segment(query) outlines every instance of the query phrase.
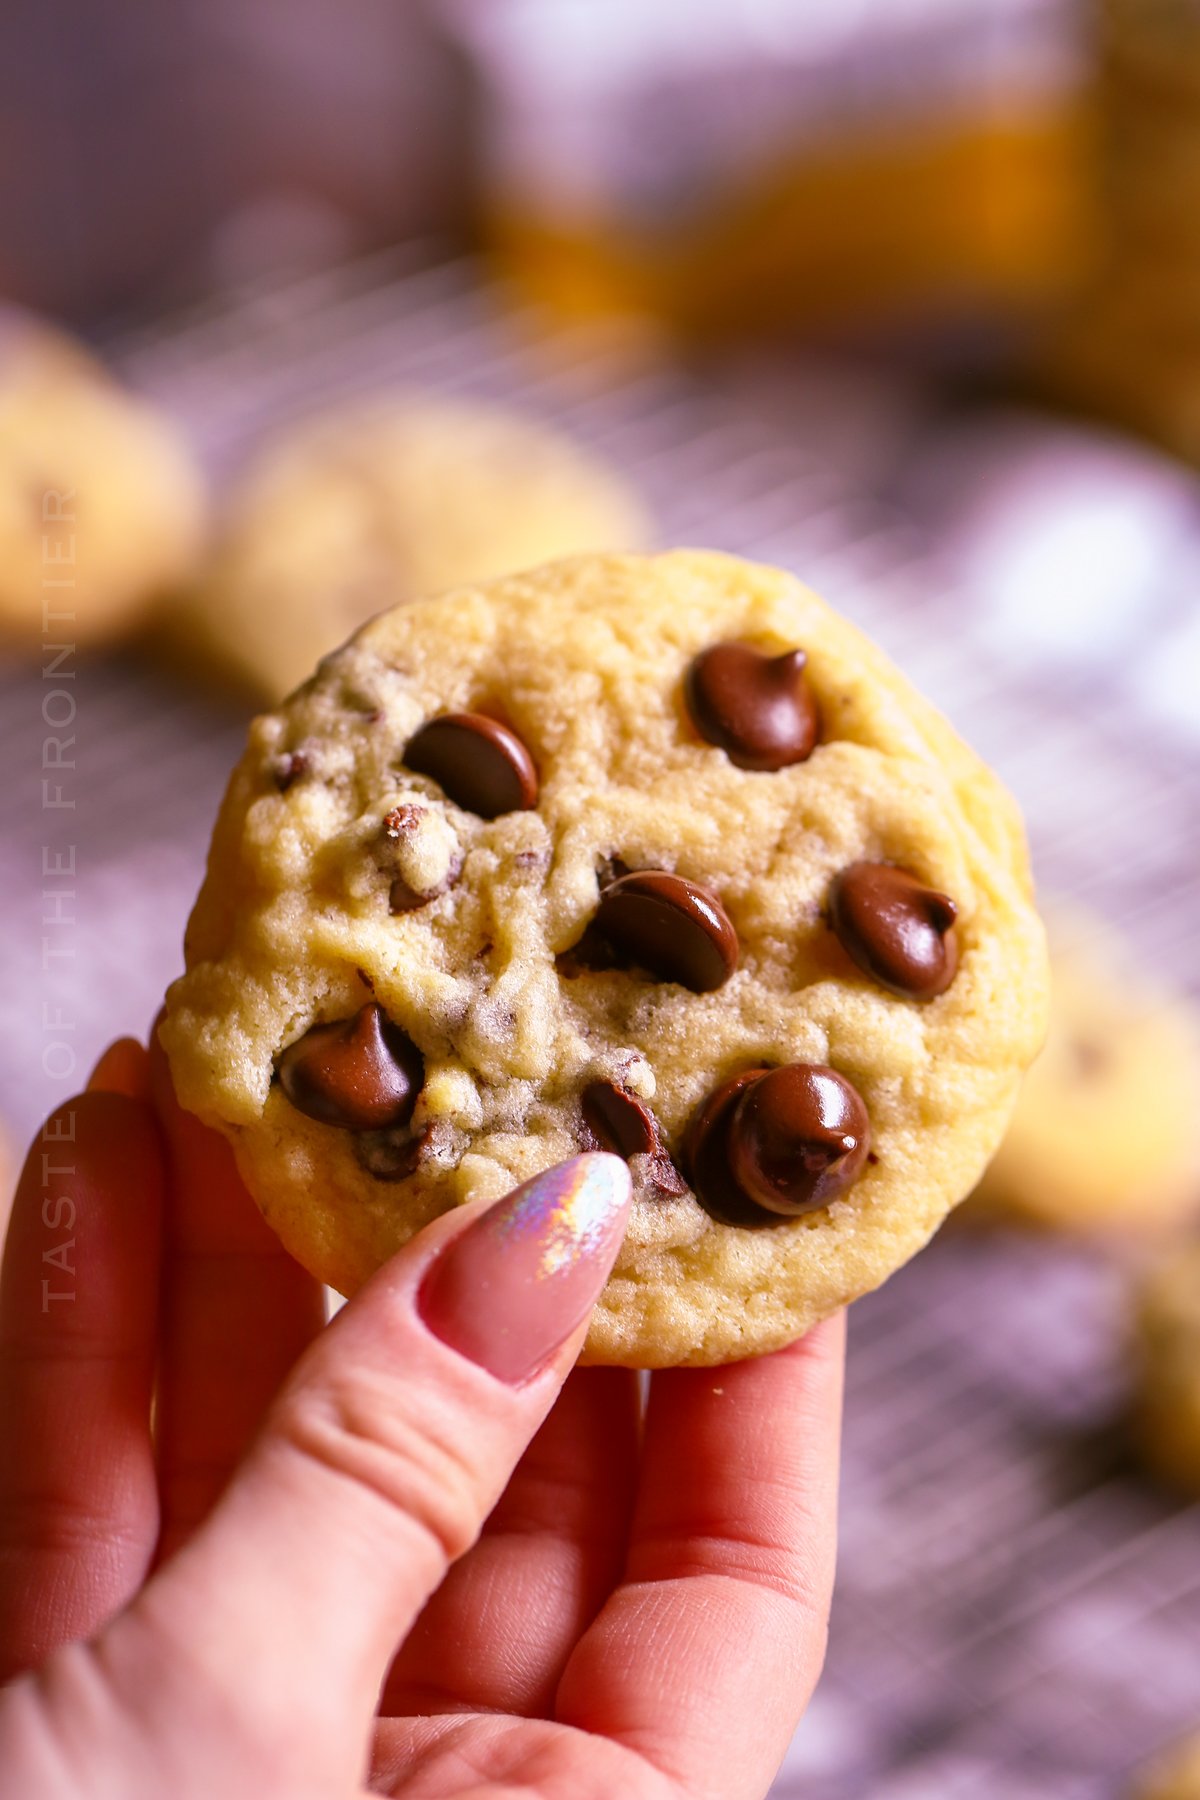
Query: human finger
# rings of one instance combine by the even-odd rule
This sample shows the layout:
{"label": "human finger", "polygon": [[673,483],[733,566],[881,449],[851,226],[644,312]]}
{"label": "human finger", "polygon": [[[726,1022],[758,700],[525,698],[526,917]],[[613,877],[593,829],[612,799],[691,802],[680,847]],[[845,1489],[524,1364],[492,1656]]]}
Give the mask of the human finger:
{"label": "human finger", "polygon": [[652,1378],[639,1492],[625,1577],[571,1657],[559,1689],[556,1718],[635,1747],[693,1799],[731,1800],[764,1794],[813,1689],[823,1660],[834,1563],[844,1325],[839,1317],[821,1324],[798,1343],[771,1355],[715,1369],[669,1371]]}
{"label": "human finger", "polygon": [[325,1322],[323,1289],[286,1252],[246,1192],[227,1142],[178,1106],[167,1061],[154,1035],[149,1060],[150,1079],[166,1148],[168,1179],[164,1212],[163,1318],[156,1427],[162,1510],[161,1558],[171,1555],[210,1511],[291,1367]]}
{"label": "human finger", "polygon": [[339,1742],[339,1725],[364,1742],[390,1655],[450,1566],[469,1548],[565,1379],[623,1236],[630,1198],[629,1169],[613,1155],[589,1153],[546,1172],[489,1207],[475,1207],[441,1217],[378,1272],[311,1345],[271,1410],[264,1430],[209,1521],[159,1574],[123,1624],[176,1642],[186,1619],[186,1660],[263,1729],[283,1731],[304,1720],[316,1746]]}
{"label": "human finger", "polygon": [[163,1156],[150,1109],[123,1095],[91,1092],[66,1103],[51,1114],[30,1151],[18,1186],[0,1280],[0,1678],[37,1663],[59,1645],[89,1634],[129,1599],[143,1578],[157,1538],[158,1512],[150,1427],[156,1317]]}
{"label": "human finger", "polygon": [[380,1710],[386,1717],[479,1709],[529,1717],[551,1716],[558,1681],[574,1646],[618,1580],[624,1563],[637,1469],[638,1419],[636,1376],[629,1370],[592,1368],[573,1371],[555,1405],[522,1458],[475,1545],[450,1570],[402,1646],[390,1671]]}
{"label": "human finger", "polygon": [[113,1041],[101,1054],[88,1080],[87,1090],[120,1094],[145,1102],[150,1101],[150,1083],[148,1054],[145,1047],[135,1038],[127,1036]]}

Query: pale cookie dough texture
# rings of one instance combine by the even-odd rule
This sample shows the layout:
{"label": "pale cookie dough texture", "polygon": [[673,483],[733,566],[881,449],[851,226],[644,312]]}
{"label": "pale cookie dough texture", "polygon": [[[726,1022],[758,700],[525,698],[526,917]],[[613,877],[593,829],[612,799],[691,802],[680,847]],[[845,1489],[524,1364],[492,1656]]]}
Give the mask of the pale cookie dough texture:
{"label": "pale cookie dough texture", "polygon": [[[431,1217],[464,1200],[494,1196],[591,1142],[580,1097],[593,1083],[621,1097],[626,1124],[653,1116],[663,1154],[632,1155],[636,1197],[626,1243],[593,1317],[588,1359],[629,1365],[714,1364],[774,1349],[880,1282],[923,1245],[992,1155],[1045,1026],[1047,970],[1019,815],[1003,786],[872,644],[790,575],[711,553],[577,559],[398,609],[373,620],[280,710],[257,719],[223,805],[163,1032],[181,1102],[228,1136],[250,1191],[286,1245],[313,1273],[347,1293]],[[828,1103],[867,1111],[870,1148],[851,1186],[794,1217],[759,1211],[752,1226],[717,1223],[678,1174],[689,1124],[716,1087],[747,1070],[818,1065]],[[409,1132],[416,1164],[388,1167],[388,1138],[317,1121],[289,1101],[277,1064],[315,1026],[359,1018],[375,1003],[424,1069]],[[754,647],[767,678],[793,682],[799,648],[821,725],[810,756],[774,770],[747,769],[698,732],[685,692],[696,657],[729,641]],[[893,867],[954,903],[957,959],[915,973],[945,990],[918,1001],[885,988],[846,951],[830,924],[831,892],[846,869],[865,863]],[[437,780],[405,766],[415,734],[445,712],[502,715],[537,765],[537,804],[487,819],[450,801]],[[680,952],[699,992],[647,969],[582,955],[603,894],[622,869],[667,871],[671,891],[706,890],[701,925],[649,903],[624,919],[651,961]],[[731,719],[749,693],[753,726],[766,704],[737,668],[722,703]],[[789,1125],[760,1107],[753,1147],[769,1162],[772,1131]],[[874,890],[868,881],[853,915],[870,934]],[[940,956],[943,941],[930,929],[902,941]],[[770,714],[784,739],[798,736],[786,705]]]}
{"label": "pale cookie dough texture", "polygon": [[1141,1279],[1135,1307],[1135,1383],[1134,1434],[1143,1461],[1149,1470],[1170,1486],[1194,1498],[1200,1498],[1200,1242],[1194,1241],[1176,1248]]}
{"label": "pale cookie dough texture", "polygon": [[121,634],[160,597],[191,575],[201,551],[205,509],[201,479],[177,431],[156,409],[118,384],[81,346],[16,309],[0,308],[0,637],[33,646],[65,642],[90,645]]}
{"label": "pale cookie dough texture", "polygon": [[1155,1234],[1175,1226],[1200,1208],[1200,1030],[1188,1002],[1152,981],[1119,934],[1091,915],[1073,910],[1050,913],[1051,1007],[1047,1044],[1027,1076],[1009,1129],[968,1210],[972,1217],[994,1216],[1065,1232]]}
{"label": "pale cookie dough texture", "polygon": [[648,539],[647,518],[626,482],[597,458],[535,421],[480,404],[398,395],[330,410],[282,435],[262,452],[235,492],[212,566],[181,620],[181,637],[212,671],[261,701],[276,702],[309,676],[319,659],[375,613],[403,602],[569,555],[640,548]]}

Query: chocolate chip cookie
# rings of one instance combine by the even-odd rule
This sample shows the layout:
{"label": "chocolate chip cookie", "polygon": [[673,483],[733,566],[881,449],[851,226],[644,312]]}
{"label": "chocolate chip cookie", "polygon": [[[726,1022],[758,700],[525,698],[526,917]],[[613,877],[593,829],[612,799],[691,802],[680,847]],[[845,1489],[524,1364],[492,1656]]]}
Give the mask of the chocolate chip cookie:
{"label": "chocolate chip cookie", "polygon": [[125,390],[77,343],[16,309],[0,308],[0,634],[27,645],[101,642],[127,629],[164,591],[191,574],[200,553],[204,515],[203,488],[192,459],[168,420],[145,401]]}
{"label": "chocolate chip cookie", "polygon": [[493,1195],[586,1146],[628,1158],[636,1196],[627,1240],[587,1340],[591,1360],[650,1366],[715,1363],[771,1350],[882,1280],[925,1242],[992,1153],[1045,1025],[1046,966],[1019,818],[1007,792],[869,641],[787,574],[711,553],[577,559],[392,611],[369,624],[278,711],[256,720],[217,824],[207,876],[186,936],[187,973],[171,989],[164,1035],[182,1102],[229,1135],[251,1192],[295,1256],[346,1292],[425,1222],[459,1201]]}
{"label": "chocolate chip cookie", "polygon": [[597,457],[531,419],[482,404],[397,394],[330,409],[266,445],[234,491],[211,568],[177,621],[177,649],[259,700],[275,703],[309,675],[319,659],[374,613],[408,600],[575,553],[640,548],[649,533],[642,507],[624,480]]}

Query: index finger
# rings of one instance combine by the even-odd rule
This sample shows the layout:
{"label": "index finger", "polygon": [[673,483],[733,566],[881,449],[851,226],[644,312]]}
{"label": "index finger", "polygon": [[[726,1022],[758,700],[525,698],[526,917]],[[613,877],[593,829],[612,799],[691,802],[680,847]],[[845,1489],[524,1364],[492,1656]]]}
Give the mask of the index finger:
{"label": "index finger", "polygon": [[764,1357],[715,1369],[667,1371],[652,1378],[641,1485],[624,1580],[580,1642],[563,1676],[556,1707],[558,1720],[617,1740],[641,1753],[690,1796],[728,1799],[765,1793],[815,1685],[824,1657],[835,1557],[837,1487],[845,1326],[840,1317],[824,1322],[793,1346]]}
{"label": "index finger", "polygon": [[266,1224],[241,1181],[227,1142],[179,1107],[169,1068],[154,1030],[150,1053],[151,1084],[164,1138],[169,1174],[164,1220],[163,1316],[156,1429],[162,1512],[160,1559],[169,1556],[210,1511],[289,1370],[325,1322],[322,1288],[295,1263]]}

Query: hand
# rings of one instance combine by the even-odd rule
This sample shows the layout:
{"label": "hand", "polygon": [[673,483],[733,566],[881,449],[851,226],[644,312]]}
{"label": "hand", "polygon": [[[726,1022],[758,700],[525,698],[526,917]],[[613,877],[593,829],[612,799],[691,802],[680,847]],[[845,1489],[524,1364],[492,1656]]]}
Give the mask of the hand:
{"label": "hand", "polygon": [[643,1425],[634,1374],[613,1368],[572,1371],[589,1311],[616,1254],[628,1201],[628,1172],[609,1156],[566,1165],[489,1208],[480,1203],[437,1219],[325,1326],[321,1291],[282,1250],[243,1190],[224,1141],[177,1108],[162,1056],[124,1039],[104,1056],[85,1095],[57,1110],[32,1148],[17,1192],[0,1287],[0,1678],[0,1795],[5,1800],[387,1795],[537,1800],[744,1800],[764,1794],[820,1672],[832,1580],[842,1324],[831,1320],[793,1347],[755,1362],[654,1375]]}

